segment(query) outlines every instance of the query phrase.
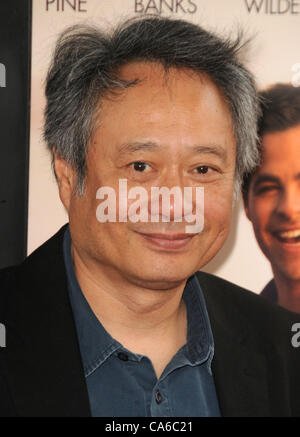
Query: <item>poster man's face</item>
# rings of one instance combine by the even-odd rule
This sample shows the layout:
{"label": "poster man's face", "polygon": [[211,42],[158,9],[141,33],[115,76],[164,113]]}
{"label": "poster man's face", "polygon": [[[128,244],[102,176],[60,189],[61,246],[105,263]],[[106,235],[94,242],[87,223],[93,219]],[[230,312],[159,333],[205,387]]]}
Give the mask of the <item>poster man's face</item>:
{"label": "poster man's face", "polygon": [[[141,82],[118,94],[104,100],[100,109],[100,125],[94,136],[88,151],[86,189],[82,197],[72,196],[64,202],[69,211],[72,240],[78,252],[96,262],[112,275],[124,277],[129,281],[154,288],[184,280],[210,260],[222,246],[228,234],[231,216],[235,166],[235,140],[230,112],[219,90],[207,77],[172,69],[166,74],[161,66],[153,64],[134,63],[121,68],[121,76],[128,81],[139,77]],[[177,223],[173,221],[174,205],[171,201],[171,219],[170,223],[114,222],[100,223],[95,216],[99,201],[96,197],[97,190],[105,185],[111,187],[118,193],[119,179],[126,179],[128,188],[143,187],[150,194],[151,187],[204,187],[204,229],[199,233],[187,235],[188,239],[172,247],[163,241],[163,235],[153,239],[149,238],[151,233],[172,235],[184,232],[186,223]]]}
{"label": "poster man's face", "polygon": [[284,277],[295,280],[300,280],[300,125],[281,132],[276,132],[264,135],[262,143],[263,148],[262,165],[252,178],[249,191],[247,213],[253,225],[257,240],[262,250],[270,261],[274,272]]}

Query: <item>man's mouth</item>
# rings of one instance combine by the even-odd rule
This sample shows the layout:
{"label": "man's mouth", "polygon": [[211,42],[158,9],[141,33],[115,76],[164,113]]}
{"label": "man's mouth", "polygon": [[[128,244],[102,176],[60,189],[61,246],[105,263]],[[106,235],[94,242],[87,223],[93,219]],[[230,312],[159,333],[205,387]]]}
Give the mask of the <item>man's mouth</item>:
{"label": "man's mouth", "polygon": [[163,233],[165,234],[151,233],[150,234],[138,233],[149,242],[158,247],[171,250],[177,249],[181,249],[188,245],[188,244],[196,234],[171,234]]}
{"label": "man's mouth", "polygon": [[299,229],[289,230],[280,231],[272,232],[272,233],[275,237],[277,239],[281,242],[291,244],[300,243],[300,227]]}

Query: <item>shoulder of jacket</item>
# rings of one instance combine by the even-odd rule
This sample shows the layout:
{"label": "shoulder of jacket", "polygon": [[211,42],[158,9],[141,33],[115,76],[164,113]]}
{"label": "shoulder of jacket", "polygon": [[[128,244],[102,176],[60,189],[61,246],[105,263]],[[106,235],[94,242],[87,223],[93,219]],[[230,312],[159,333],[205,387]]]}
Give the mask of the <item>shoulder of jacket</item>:
{"label": "shoulder of jacket", "polygon": [[3,312],[5,307],[5,302],[11,302],[18,297],[19,293],[29,289],[31,284],[42,279],[46,273],[50,275],[51,273],[51,269],[55,269],[57,264],[59,264],[63,258],[62,253],[62,242],[64,233],[67,225],[64,225],[59,231],[28,256],[24,261],[17,265],[7,267],[3,269],[0,269],[0,317]]}
{"label": "shoulder of jacket", "polygon": [[291,328],[294,323],[300,322],[300,315],[289,311],[253,292],[214,275],[202,272],[197,272],[197,276],[206,301],[211,310],[222,314],[224,313],[231,316],[238,314],[240,318],[252,325],[254,329],[260,329],[265,328],[273,332],[284,329],[290,332]]}

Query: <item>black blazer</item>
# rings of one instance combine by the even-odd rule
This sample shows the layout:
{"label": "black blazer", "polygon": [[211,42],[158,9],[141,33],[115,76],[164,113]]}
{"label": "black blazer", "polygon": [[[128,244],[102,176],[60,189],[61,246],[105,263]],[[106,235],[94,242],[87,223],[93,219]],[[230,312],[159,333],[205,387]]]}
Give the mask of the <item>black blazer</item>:
{"label": "black blazer", "polygon": [[[90,416],[90,408],[74,321],[67,290],[67,283],[63,257],[62,240],[65,226],[59,232],[28,257],[21,265],[2,270],[0,274],[0,322],[6,326],[7,342],[5,348],[0,348],[0,416]],[[206,301],[215,343],[215,353],[212,366],[222,416],[300,416],[300,348],[294,348],[291,343],[292,334],[291,329],[293,323],[300,322],[300,317],[270,303],[257,295],[211,275],[199,272],[198,276]]]}

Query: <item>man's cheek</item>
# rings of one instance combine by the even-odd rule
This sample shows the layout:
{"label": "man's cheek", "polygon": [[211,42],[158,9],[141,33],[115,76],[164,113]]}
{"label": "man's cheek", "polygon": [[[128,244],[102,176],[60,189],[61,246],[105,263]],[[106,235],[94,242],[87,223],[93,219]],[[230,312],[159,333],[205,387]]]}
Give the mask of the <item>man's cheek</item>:
{"label": "man's cheek", "polygon": [[205,196],[204,215],[204,231],[206,227],[230,226],[230,220],[231,222],[232,210],[231,205],[229,201],[216,195]]}

